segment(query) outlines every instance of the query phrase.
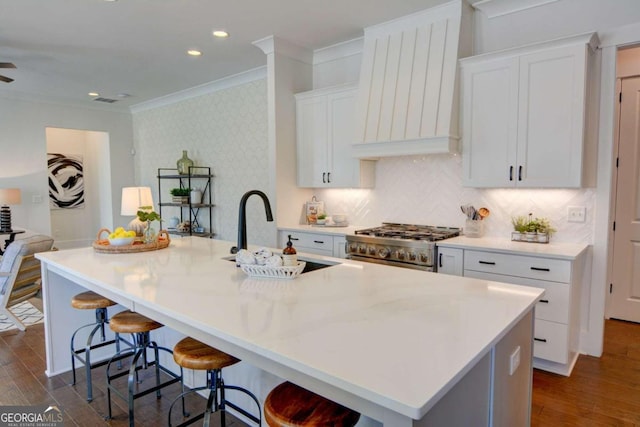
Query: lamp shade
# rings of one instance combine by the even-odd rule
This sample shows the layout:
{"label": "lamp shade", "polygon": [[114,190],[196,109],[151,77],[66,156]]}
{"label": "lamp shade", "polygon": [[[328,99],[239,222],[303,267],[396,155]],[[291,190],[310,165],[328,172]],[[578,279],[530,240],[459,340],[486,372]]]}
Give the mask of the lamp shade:
{"label": "lamp shade", "polygon": [[141,206],[153,206],[153,200],[150,187],[124,187],[122,190],[122,194],[121,215],[126,216],[133,216],[137,215],[137,212]]}
{"label": "lamp shade", "polygon": [[16,205],[21,203],[21,193],[20,189],[14,188],[5,188],[0,190],[0,205]]}

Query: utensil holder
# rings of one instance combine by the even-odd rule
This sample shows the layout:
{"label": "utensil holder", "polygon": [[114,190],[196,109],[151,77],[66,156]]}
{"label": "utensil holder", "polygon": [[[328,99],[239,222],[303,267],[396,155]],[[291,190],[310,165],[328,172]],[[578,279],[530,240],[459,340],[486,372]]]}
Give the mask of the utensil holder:
{"label": "utensil holder", "polygon": [[464,235],[468,237],[478,238],[483,236],[484,232],[484,225],[482,220],[477,220],[467,219],[465,225],[464,231]]}

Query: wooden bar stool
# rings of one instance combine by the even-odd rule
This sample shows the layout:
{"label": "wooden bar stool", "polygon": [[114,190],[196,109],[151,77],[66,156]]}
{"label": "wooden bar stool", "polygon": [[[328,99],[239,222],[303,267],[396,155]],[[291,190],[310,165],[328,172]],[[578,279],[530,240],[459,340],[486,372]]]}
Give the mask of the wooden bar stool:
{"label": "wooden bar stool", "polygon": [[[112,418],[111,393],[112,391],[118,396],[128,402],[129,425],[134,427],[134,400],[145,395],[156,392],[157,399],[161,398],[161,388],[183,381],[182,366],[180,370],[180,376],[160,364],[159,351],[164,351],[171,354],[171,350],[160,346],[150,339],[150,331],[157,329],[163,325],[138,313],[126,310],[113,316],[109,324],[112,331],[121,334],[129,333],[135,335],[134,346],[118,352],[107,362],[107,383],[108,419]],[[143,391],[134,392],[134,387],[139,369],[148,369],[149,365],[155,367],[155,373],[156,385]],[[111,375],[111,365],[115,362],[132,357],[129,370]],[[128,391],[126,395],[122,393],[111,382],[115,379],[128,375]],[[152,361],[148,361],[147,348],[153,348],[154,357]],[[161,370],[171,378],[161,383],[160,374]],[[183,400],[183,414],[186,415]],[[142,364],[138,363],[142,357]]]}
{"label": "wooden bar stool", "polygon": [[[109,323],[107,308],[116,304],[116,303],[94,292],[88,291],[75,295],[70,302],[73,308],[84,310],[95,310],[95,322],[82,326],[74,331],[70,344],[73,379],[72,385],[76,384],[75,360],[77,359],[84,364],[86,372],[87,390],[87,401],[91,402],[93,398],[92,391],[92,381],[91,370],[97,367],[107,364],[108,360],[97,362],[91,362],[91,350],[113,344],[115,343],[116,352],[120,352],[120,343],[121,339],[116,332],[115,339],[107,341],[105,335],[105,324]],[[76,336],[82,329],[93,327],[87,338],[84,348],[75,348],[75,342]],[[100,341],[94,344],[93,342],[95,334],[100,330]]]}
{"label": "wooden bar stool", "polygon": [[293,427],[316,426],[353,427],[359,419],[360,414],[354,411],[289,382],[284,382],[273,389],[267,397],[264,405],[265,419],[268,425],[272,427]]}
{"label": "wooden bar stool", "polygon": [[[209,346],[192,338],[188,337],[178,342],[174,347],[173,354],[175,362],[181,367],[196,370],[206,370],[207,380],[206,386],[195,388],[185,392],[183,387],[183,393],[175,399],[169,410],[168,423],[171,427],[171,415],[173,407],[179,398],[184,399],[187,394],[207,389],[210,390],[205,411],[178,426],[182,427],[193,423],[204,417],[204,426],[209,427],[211,413],[221,410],[221,425],[225,426],[225,414],[227,405],[261,426],[261,411],[259,402],[255,395],[241,387],[225,384],[221,374],[222,368],[238,363],[240,360],[215,348]],[[258,416],[252,414],[226,399],[224,390],[237,390],[249,396],[256,403]],[[218,391],[220,391],[220,397],[218,400]]]}

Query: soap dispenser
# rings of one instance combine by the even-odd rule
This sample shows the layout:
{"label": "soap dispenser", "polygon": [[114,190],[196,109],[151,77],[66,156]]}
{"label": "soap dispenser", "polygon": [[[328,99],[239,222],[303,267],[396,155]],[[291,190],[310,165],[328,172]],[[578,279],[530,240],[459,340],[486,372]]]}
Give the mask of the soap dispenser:
{"label": "soap dispenser", "polygon": [[282,257],[283,261],[283,266],[298,266],[297,257],[297,252],[292,243],[291,239],[291,235],[288,235],[288,241],[285,248],[284,248]]}

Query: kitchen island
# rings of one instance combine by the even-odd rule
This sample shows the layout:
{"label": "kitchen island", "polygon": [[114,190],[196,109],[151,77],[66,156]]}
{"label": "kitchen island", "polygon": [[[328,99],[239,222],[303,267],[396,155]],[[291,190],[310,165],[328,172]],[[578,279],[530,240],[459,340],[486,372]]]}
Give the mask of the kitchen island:
{"label": "kitchen island", "polygon": [[[120,307],[137,311],[166,325],[153,337],[166,346],[167,329],[195,338],[242,359],[244,365],[275,375],[276,380],[286,379],[362,413],[362,424],[402,427],[430,425],[527,425],[531,400],[533,307],[544,290],[339,259],[324,259],[341,264],[304,274],[294,280],[250,279],[228,259],[231,242],[191,237],[172,241],[168,249],[134,254],[99,254],[89,247],[37,254],[42,263],[47,375],[54,376],[70,369],[68,341],[77,324],[89,323],[92,314],[70,308],[71,296],[88,288],[117,302]],[[254,376],[247,385],[263,399],[271,388]]]}

